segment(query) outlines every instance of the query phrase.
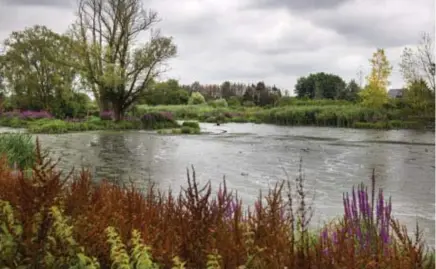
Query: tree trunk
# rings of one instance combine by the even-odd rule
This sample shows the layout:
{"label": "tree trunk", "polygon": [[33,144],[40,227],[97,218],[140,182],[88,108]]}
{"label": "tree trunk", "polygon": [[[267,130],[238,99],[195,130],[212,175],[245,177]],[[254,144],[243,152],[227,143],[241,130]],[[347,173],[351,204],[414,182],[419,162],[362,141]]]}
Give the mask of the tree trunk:
{"label": "tree trunk", "polygon": [[106,111],[110,110],[110,101],[108,97],[105,93],[106,93],[106,90],[104,89],[100,89],[99,92],[99,101],[98,99],[99,105],[100,113],[104,111]]}
{"label": "tree trunk", "polygon": [[100,113],[101,112],[110,110],[110,103],[107,99],[100,97],[99,104]]}
{"label": "tree trunk", "polygon": [[113,111],[114,119],[116,122],[120,121],[123,117],[124,112],[122,108],[121,110],[121,105],[117,103],[114,103],[113,106]]}

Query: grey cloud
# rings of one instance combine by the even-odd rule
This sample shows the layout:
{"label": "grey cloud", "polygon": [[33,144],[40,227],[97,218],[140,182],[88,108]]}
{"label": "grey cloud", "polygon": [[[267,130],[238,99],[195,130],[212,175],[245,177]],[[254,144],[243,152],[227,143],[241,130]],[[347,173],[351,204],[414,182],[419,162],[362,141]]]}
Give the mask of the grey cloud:
{"label": "grey cloud", "polygon": [[[321,27],[333,30],[347,39],[349,44],[361,45],[375,47],[391,47],[404,46],[415,43],[418,39],[421,31],[428,30],[424,22],[421,29],[419,26],[414,29],[404,29],[407,28],[412,28],[404,25],[404,20],[407,21],[407,18],[403,18],[399,17],[395,18],[377,17],[373,18],[369,17],[354,18],[342,14],[326,13],[324,14],[314,14],[312,17],[312,21]],[[430,21],[428,23],[430,26]]]}
{"label": "grey cloud", "polygon": [[[403,16],[397,12],[418,6],[405,0],[383,0],[385,2],[395,1],[396,10],[376,10],[367,6],[362,8],[362,2],[372,0],[339,0],[335,1],[291,0],[249,0],[258,6],[239,10],[233,7],[234,0],[222,0],[218,6],[215,1],[193,0],[153,0],[147,0],[147,6],[159,12],[163,21],[156,26],[162,30],[162,34],[172,36],[179,49],[178,57],[170,62],[170,70],[164,77],[181,79],[181,83],[191,83],[196,80],[206,84],[227,80],[254,83],[262,79],[269,84],[275,84],[280,88],[292,90],[298,77],[321,71],[335,73],[347,80],[355,76],[357,64],[367,65],[374,47],[379,46],[386,47],[388,52],[392,50],[391,46],[402,44],[413,44],[418,41],[419,29],[429,21],[417,11],[413,11]],[[44,24],[57,31],[63,31],[73,19],[73,12],[65,7],[71,2],[66,0],[52,1],[32,1],[0,0],[5,17],[0,15],[0,35],[32,24]],[[400,75],[392,74],[393,87],[401,86]],[[400,52],[392,52],[392,64],[400,57]],[[417,14],[412,20],[408,19],[411,14]],[[406,4],[396,4],[396,1],[401,1]]]}
{"label": "grey cloud", "polygon": [[247,4],[249,7],[266,8],[286,8],[292,11],[305,11],[323,9],[333,9],[343,4],[353,0],[254,0],[254,3]]}
{"label": "grey cloud", "polygon": [[74,0],[2,0],[6,5],[17,6],[47,6],[66,7],[71,7],[75,3]]}

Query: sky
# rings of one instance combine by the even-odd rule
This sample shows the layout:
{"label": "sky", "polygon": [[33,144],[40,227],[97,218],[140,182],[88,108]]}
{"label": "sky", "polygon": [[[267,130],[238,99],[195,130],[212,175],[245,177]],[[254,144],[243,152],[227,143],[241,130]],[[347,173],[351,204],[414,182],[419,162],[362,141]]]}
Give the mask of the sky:
{"label": "sky", "polygon": [[[171,78],[177,79],[183,84],[190,84],[197,80],[203,84],[213,84],[225,81],[249,83],[264,82],[292,92],[297,79],[302,76],[317,72],[324,72],[336,74],[347,80],[354,79],[359,83],[370,70],[369,59],[376,48],[384,48],[393,67],[391,78],[391,88],[398,88],[404,85],[398,66],[402,50],[405,46],[416,47],[422,32],[435,33],[435,0],[237,0],[144,0],[144,7],[153,9],[158,12],[162,21],[157,25],[163,35],[172,36],[178,48],[178,56],[169,62],[170,69],[162,79]],[[76,7],[74,0],[0,0],[0,40],[4,39],[13,31],[21,30],[28,26],[43,24],[57,32],[64,32],[73,20]]]}

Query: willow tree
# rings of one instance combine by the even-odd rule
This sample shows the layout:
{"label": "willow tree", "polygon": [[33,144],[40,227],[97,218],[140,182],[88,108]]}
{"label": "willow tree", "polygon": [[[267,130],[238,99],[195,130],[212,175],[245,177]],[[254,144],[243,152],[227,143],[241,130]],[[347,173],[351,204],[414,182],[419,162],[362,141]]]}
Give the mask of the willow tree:
{"label": "willow tree", "polygon": [[371,66],[371,73],[367,77],[367,84],[363,90],[359,92],[359,94],[362,100],[362,105],[371,107],[379,108],[388,101],[388,97],[387,88],[389,84],[389,77],[392,71],[392,67],[389,62],[385,54],[384,49],[377,49],[370,60]]}
{"label": "willow tree", "polygon": [[[172,38],[161,36],[159,31],[154,31],[153,26],[160,22],[156,11],[147,11],[143,8],[141,0],[79,0],[78,5],[77,20],[72,29],[75,38],[80,44],[77,48],[77,54],[80,59],[78,67],[94,95],[99,102],[100,110],[107,110],[111,104],[116,120],[119,120],[128,108],[138,100],[143,92],[155,78],[165,71],[165,65],[169,59],[176,55],[176,47],[173,43]],[[149,41],[140,43],[139,36],[144,33],[150,33]]]}

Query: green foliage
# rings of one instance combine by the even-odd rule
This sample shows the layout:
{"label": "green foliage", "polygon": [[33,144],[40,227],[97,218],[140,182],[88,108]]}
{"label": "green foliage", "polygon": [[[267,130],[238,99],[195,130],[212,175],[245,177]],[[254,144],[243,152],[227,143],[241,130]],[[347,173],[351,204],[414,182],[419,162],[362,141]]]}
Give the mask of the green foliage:
{"label": "green foliage", "polygon": [[[320,126],[343,127],[353,128],[356,122],[363,122],[369,125],[380,122],[378,126],[383,126],[386,128],[422,128],[423,125],[420,119],[408,120],[401,109],[396,107],[400,105],[393,102],[393,107],[377,109],[358,105],[352,103],[344,100],[313,100],[305,101],[296,99],[288,99],[288,105],[281,106],[269,109],[263,109],[258,107],[246,108],[248,107],[228,108],[214,108],[210,106],[202,105],[188,106],[157,106],[153,107],[143,106],[138,106],[138,111],[145,112],[171,112],[175,119],[186,120],[197,120],[201,122],[208,122],[215,123],[219,120],[221,123],[228,122],[242,122],[265,123],[293,126],[309,125]],[[395,124],[384,124],[384,122],[397,121]]]}
{"label": "green foliage", "polygon": [[221,259],[221,257],[219,254],[216,249],[212,252],[212,253],[207,256],[207,261],[206,268],[209,269],[221,269],[220,263]]}
{"label": "green foliage", "polygon": [[144,245],[140,237],[140,233],[136,230],[132,230],[132,236],[130,240],[130,252],[127,248],[126,245],[122,242],[121,238],[116,231],[114,227],[107,227],[106,232],[110,246],[110,256],[113,262],[112,267],[110,268],[119,269],[157,269],[159,268],[158,264],[153,262],[150,253],[150,247]]}
{"label": "green foliage", "polygon": [[362,105],[367,107],[380,108],[388,102],[388,97],[387,88],[389,83],[388,79],[391,73],[392,69],[383,49],[377,49],[370,61],[372,67],[370,75],[367,78],[367,84],[362,91],[360,91],[359,95],[362,101]]}
{"label": "green foliage", "polygon": [[254,102],[252,101],[245,101],[241,104],[245,107],[255,107],[256,106]]}
{"label": "green foliage", "polygon": [[157,130],[159,129],[172,128],[179,127],[179,125],[173,118],[171,114],[172,113],[164,112],[151,112],[144,114],[141,118],[142,128],[147,129]]}
{"label": "green foliage", "polygon": [[0,258],[0,268],[7,268],[20,261],[18,256],[16,255],[19,249],[19,243],[16,239],[21,237],[23,232],[23,228],[21,224],[17,222],[16,218],[15,218],[12,206],[6,201],[0,200]]}
{"label": "green foliage", "polygon": [[41,133],[58,134],[72,132],[90,131],[97,130],[122,130],[137,129],[141,129],[141,121],[132,121],[122,120],[117,122],[100,120],[99,118],[93,117],[89,120],[78,122],[72,122],[61,120],[48,120],[44,122],[38,121],[32,122],[28,124],[28,131],[31,133]]}
{"label": "green foliage", "polygon": [[174,266],[170,269],[185,269],[186,262],[182,262],[181,259],[177,256],[176,255],[173,259]]}
{"label": "green foliage", "polygon": [[13,32],[5,42],[6,46],[6,53],[0,57],[0,71],[4,75],[8,82],[8,87],[12,94],[11,101],[16,108],[34,110],[47,110],[53,113],[60,113],[60,109],[73,99],[72,85],[77,71],[72,68],[64,65],[61,63],[71,57],[71,48],[72,42],[68,37],[57,34],[44,26],[37,25],[19,32]]}
{"label": "green foliage", "polygon": [[171,79],[165,82],[160,82],[156,83],[148,90],[142,95],[141,102],[151,105],[178,105],[187,104],[189,99],[189,95],[188,91],[182,89],[176,80]]}
{"label": "green foliage", "polygon": [[204,97],[201,93],[197,92],[193,92],[190,97],[188,103],[190,105],[196,105],[205,104],[206,102]]}
{"label": "green foliage", "polygon": [[0,136],[0,155],[6,154],[10,166],[12,167],[16,164],[18,168],[24,169],[31,168],[34,163],[35,157],[34,150],[35,152],[35,145],[33,139],[29,134],[17,133],[2,133]]}
{"label": "green foliage", "polygon": [[208,104],[213,107],[228,107],[228,103],[227,103],[226,99],[222,98],[218,99],[217,99],[209,102]]}
{"label": "green foliage", "polygon": [[425,115],[434,115],[435,111],[435,97],[434,92],[429,89],[426,82],[422,79],[417,81],[413,81],[410,85],[406,90],[403,97],[405,104],[412,110],[411,114],[420,116]]}
{"label": "green foliage", "polygon": [[237,107],[241,106],[241,104],[242,98],[236,96],[232,96],[227,100],[228,106],[233,107]]}
{"label": "green foliage", "polygon": [[336,99],[344,95],[343,93],[346,89],[346,84],[343,79],[336,75],[335,75],[322,72],[318,73],[311,74],[307,77],[301,77],[297,80],[297,84],[295,86],[295,92],[298,97],[307,97],[311,99]]}
{"label": "green foliage", "polygon": [[184,121],[182,124],[182,126],[184,126],[196,129],[200,129],[200,126],[198,122],[190,121]]}
{"label": "green foliage", "polygon": [[194,128],[186,126],[182,126],[181,130],[180,128],[182,134],[196,134],[200,133],[200,130],[198,128]]}

